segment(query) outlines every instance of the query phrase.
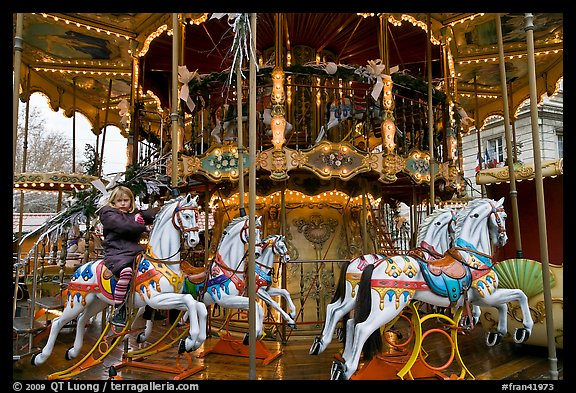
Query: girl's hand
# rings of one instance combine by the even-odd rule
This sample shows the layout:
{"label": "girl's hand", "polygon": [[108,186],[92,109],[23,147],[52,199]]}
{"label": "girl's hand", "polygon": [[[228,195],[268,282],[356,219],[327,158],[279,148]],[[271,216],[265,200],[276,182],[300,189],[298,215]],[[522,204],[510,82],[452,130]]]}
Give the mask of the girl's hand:
{"label": "girl's hand", "polygon": [[145,225],[145,223],[144,219],[140,213],[137,213],[135,216],[135,221],[143,225]]}

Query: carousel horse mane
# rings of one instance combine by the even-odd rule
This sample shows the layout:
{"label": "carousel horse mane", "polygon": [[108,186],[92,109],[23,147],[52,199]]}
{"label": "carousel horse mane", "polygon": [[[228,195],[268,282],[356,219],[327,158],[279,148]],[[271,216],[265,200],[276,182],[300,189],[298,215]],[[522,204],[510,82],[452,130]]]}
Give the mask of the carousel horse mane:
{"label": "carousel horse mane", "polygon": [[[240,216],[233,218],[231,221],[224,230],[218,244],[218,249],[220,249],[220,247],[223,243],[227,236],[230,232],[233,227],[239,223],[246,221],[248,218],[248,216]],[[255,217],[255,223],[257,227],[260,225],[260,217]]]}
{"label": "carousel horse mane", "polygon": [[426,235],[435,218],[446,213],[451,212],[451,210],[446,208],[439,208],[433,211],[430,215],[429,214],[419,227],[417,237],[417,239],[423,239]]}
{"label": "carousel horse mane", "polygon": [[156,229],[158,228],[160,223],[167,223],[171,221],[170,217],[168,220],[165,216],[169,214],[172,214],[172,210],[173,204],[178,202],[182,200],[185,196],[180,196],[176,198],[165,202],[156,215],[155,220],[154,218],[154,223],[150,232],[150,237],[154,234]]}
{"label": "carousel horse mane", "polygon": [[[458,215],[460,217],[467,217],[473,211],[478,207],[484,204],[489,203],[493,203],[494,201],[488,198],[478,198],[472,200],[468,202],[466,206],[462,208]],[[462,220],[457,220],[455,228],[455,233],[462,233],[462,228],[466,222],[463,218]]]}

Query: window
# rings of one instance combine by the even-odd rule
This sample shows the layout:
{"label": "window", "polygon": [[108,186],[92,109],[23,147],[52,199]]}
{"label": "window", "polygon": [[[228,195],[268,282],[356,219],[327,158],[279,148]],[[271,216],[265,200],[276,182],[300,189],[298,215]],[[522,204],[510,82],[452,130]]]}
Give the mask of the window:
{"label": "window", "polygon": [[563,158],[563,133],[561,132],[557,132],[557,140],[558,152],[558,156],[559,158]]}
{"label": "window", "polygon": [[502,137],[490,139],[487,142],[485,162],[485,165],[490,168],[495,167],[499,163],[504,162],[504,152],[503,148]]}

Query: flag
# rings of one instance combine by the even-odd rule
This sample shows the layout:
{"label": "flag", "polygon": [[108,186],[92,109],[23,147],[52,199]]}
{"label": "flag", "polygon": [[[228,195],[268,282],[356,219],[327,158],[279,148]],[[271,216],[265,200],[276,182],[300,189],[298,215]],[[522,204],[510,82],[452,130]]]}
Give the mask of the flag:
{"label": "flag", "polygon": [[490,158],[488,150],[488,149],[486,146],[485,153],[485,159],[484,157],[485,168],[491,167],[489,165],[491,161]]}
{"label": "flag", "polygon": [[475,172],[479,172],[478,171],[483,168],[482,167],[483,160],[480,152],[478,152],[477,156],[478,164],[475,169]]}

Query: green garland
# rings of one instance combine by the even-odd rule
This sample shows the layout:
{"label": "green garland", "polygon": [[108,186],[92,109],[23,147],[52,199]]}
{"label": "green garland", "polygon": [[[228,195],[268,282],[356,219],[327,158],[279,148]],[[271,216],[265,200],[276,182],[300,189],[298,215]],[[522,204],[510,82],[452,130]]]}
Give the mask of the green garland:
{"label": "green garland", "polygon": [[[228,79],[235,76],[235,71],[224,72],[216,72],[203,75],[198,79],[194,79],[187,84],[192,94],[200,94],[204,95],[210,91],[211,84],[225,84]],[[428,93],[428,83],[423,80],[407,74],[397,72],[391,75],[394,85],[393,89],[395,93],[404,90],[415,92],[426,96]],[[367,84],[370,83],[366,77],[360,73],[361,67],[346,66],[338,65],[335,73],[329,76],[336,79],[341,79],[345,82],[354,81]],[[292,65],[283,69],[286,75],[317,76],[328,76],[325,70],[317,66],[311,65]],[[257,75],[257,84],[262,85],[271,84],[271,79],[272,67],[261,67]],[[439,101],[446,101],[446,94],[436,89],[432,90],[433,99]]]}

